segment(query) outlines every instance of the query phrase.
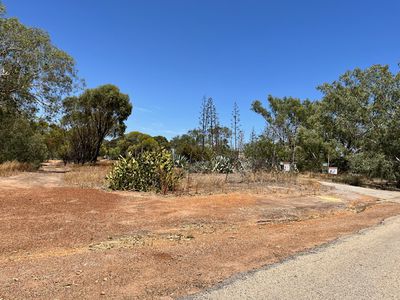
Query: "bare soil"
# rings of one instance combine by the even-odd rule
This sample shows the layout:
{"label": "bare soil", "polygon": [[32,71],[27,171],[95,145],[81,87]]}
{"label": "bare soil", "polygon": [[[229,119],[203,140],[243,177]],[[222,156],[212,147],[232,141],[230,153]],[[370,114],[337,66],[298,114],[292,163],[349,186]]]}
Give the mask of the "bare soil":
{"label": "bare soil", "polygon": [[213,285],[237,273],[253,269],[282,260],[294,254],[379,223],[385,218],[400,214],[400,204],[379,201],[375,198],[356,194],[345,194],[330,190],[314,195],[293,195],[286,192],[262,193],[255,194],[240,192],[215,195],[168,197],[130,193],[113,193],[95,189],[63,187],[62,174],[56,170],[52,172],[33,173],[30,177],[17,177],[10,185],[10,178],[0,179],[0,299],[99,299],[169,299],[191,294]]}

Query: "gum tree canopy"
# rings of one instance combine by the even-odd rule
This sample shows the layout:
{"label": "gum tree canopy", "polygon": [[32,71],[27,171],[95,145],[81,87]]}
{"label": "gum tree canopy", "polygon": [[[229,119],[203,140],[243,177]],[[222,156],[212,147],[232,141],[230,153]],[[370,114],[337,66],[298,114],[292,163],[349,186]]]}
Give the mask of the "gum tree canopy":
{"label": "gum tree canopy", "polygon": [[28,27],[22,24],[15,18],[5,18],[5,7],[0,3],[0,110],[5,111],[23,112],[32,114],[40,109],[49,114],[55,112],[59,106],[60,101],[63,95],[70,93],[78,82],[77,73],[74,60],[69,55],[52,44],[49,35],[40,29]]}
{"label": "gum tree canopy", "polygon": [[63,101],[64,113],[63,122],[70,131],[71,136],[72,158],[75,162],[83,163],[88,161],[92,162],[96,162],[102,144],[105,138],[119,136],[123,134],[126,127],[124,123],[131,113],[132,107],[128,95],[121,93],[116,86],[108,84],[94,89],[88,89],[80,96],[67,98]]}

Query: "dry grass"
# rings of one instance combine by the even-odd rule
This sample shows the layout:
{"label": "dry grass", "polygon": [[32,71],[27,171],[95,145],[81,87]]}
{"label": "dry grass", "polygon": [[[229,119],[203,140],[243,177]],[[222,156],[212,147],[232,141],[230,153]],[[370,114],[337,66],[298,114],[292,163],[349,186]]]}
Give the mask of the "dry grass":
{"label": "dry grass", "polygon": [[23,172],[34,171],[35,169],[33,165],[28,163],[23,163],[13,160],[15,161],[8,161],[1,164],[0,165],[0,177],[3,177],[15,175],[21,172]]}
{"label": "dry grass", "polygon": [[226,176],[225,174],[191,174],[183,179],[177,192],[179,194],[204,194],[223,193],[243,191],[255,193],[286,193],[292,195],[317,195],[321,190],[321,185],[315,180],[303,177],[293,173],[263,172],[251,173],[241,174],[237,173]]}
{"label": "dry grass", "polygon": [[67,185],[77,186],[83,188],[105,188],[107,184],[106,183],[106,175],[111,171],[111,165],[107,164],[94,165],[96,166],[87,165],[81,166],[74,165],[69,169],[71,170],[64,175],[64,180]]}
{"label": "dry grass", "polygon": [[[192,173],[185,176],[181,181],[174,195],[214,194],[237,192],[246,192],[260,194],[266,193],[271,194],[279,193],[294,196],[315,195],[320,193],[322,187],[315,179],[311,179],[297,174],[277,172],[260,172],[256,173],[248,173],[244,174],[236,173],[227,175],[223,174],[210,174]],[[69,172],[66,173],[64,179],[65,183],[70,186],[77,186],[83,188],[107,188],[106,176],[110,171],[113,165],[109,162],[101,162],[95,166],[87,165],[82,166],[78,165],[72,165]]]}

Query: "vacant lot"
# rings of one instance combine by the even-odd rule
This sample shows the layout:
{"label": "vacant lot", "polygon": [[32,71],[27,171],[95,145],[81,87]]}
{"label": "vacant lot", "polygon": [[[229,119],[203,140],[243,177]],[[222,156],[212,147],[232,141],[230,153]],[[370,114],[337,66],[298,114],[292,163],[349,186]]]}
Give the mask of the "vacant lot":
{"label": "vacant lot", "polygon": [[197,292],[213,285],[237,273],[260,267],[266,264],[279,261],[297,252],[306,250],[369,226],[377,224],[386,218],[400,213],[400,205],[389,202],[380,202],[375,198],[353,193],[345,193],[332,189],[309,193],[295,193],[288,189],[274,188],[256,193],[244,192],[210,195],[166,197],[125,192],[113,193],[95,189],[85,189],[66,185],[63,173],[51,168],[46,172],[21,174],[13,177],[0,179],[0,299],[15,299],[40,298],[47,299],[116,298],[120,299],[177,297]]}

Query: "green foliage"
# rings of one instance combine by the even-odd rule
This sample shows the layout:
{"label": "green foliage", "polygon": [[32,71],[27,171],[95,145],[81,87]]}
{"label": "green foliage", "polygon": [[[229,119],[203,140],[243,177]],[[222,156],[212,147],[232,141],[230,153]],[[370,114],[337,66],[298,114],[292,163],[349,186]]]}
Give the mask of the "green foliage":
{"label": "green foliage", "polygon": [[252,141],[245,145],[244,150],[244,154],[246,158],[246,167],[253,171],[264,169],[270,169],[279,164],[279,160],[277,152],[279,145],[274,143],[271,139],[267,138],[265,135],[261,135],[259,138],[253,137]]}
{"label": "green foliage", "polygon": [[279,154],[277,156],[280,160],[289,161],[296,164],[296,151],[298,146],[297,139],[300,128],[307,125],[309,117],[313,114],[315,105],[308,100],[302,101],[300,99],[288,97],[280,98],[272,97],[271,94],[268,98],[269,110],[263,107],[260,101],[254,101],[252,104],[252,110],[262,116],[265,120],[267,124],[265,132],[265,136],[276,145],[278,146]]}
{"label": "green foliage", "polygon": [[235,166],[233,162],[233,159],[225,156],[218,155],[210,160],[206,161],[198,161],[190,165],[190,169],[192,172],[199,173],[217,173],[226,174],[233,173],[235,169]]}
{"label": "green foliage", "polygon": [[211,173],[212,166],[210,161],[196,161],[190,165],[190,171],[194,172],[195,173],[201,173],[205,174],[207,173]]}
{"label": "green foliage", "polygon": [[174,158],[174,164],[177,168],[186,169],[188,167],[189,163],[189,161],[185,156],[181,155],[175,155]]}
{"label": "green foliage", "polygon": [[121,155],[124,156],[129,152],[130,152],[136,156],[144,152],[149,151],[156,151],[162,148],[167,149],[169,148],[169,144],[166,138],[161,136],[153,137],[147,134],[136,131],[127,133],[117,141],[117,144],[121,150]]}
{"label": "green foliage", "polygon": [[394,162],[389,159],[382,153],[365,152],[361,152],[350,156],[349,159],[352,172],[365,175],[371,178],[379,178],[391,180],[395,180],[400,174],[397,173]]}
{"label": "green foliage", "polygon": [[28,27],[22,24],[15,18],[4,18],[4,6],[0,6],[0,64],[1,68],[0,85],[0,109],[19,112],[23,111],[29,115],[41,108],[43,112],[52,113],[60,108],[59,104],[62,96],[71,92],[79,82],[74,60],[66,53],[53,45],[48,34],[40,29]]}
{"label": "green foliage", "polygon": [[43,137],[43,140],[47,148],[48,152],[48,159],[57,159],[61,158],[61,153],[66,150],[62,148],[67,141],[67,132],[63,128],[56,124],[49,124],[42,120],[36,124],[36,130],[40,132]]}
{"label": "green foliage", "polygon": [[227,157],[223,156],[217,156],[211,160],[211,171],[215,173],[220,173],[224,174],[233,173],[234,169],[234,167],[231,159]]}
{"label": "green foliage", "polygon": [[387,66],[375,65],[364,70],[356,69],[347,72],[332,83],[325,83],[318,88],[325,94],[320,105],[320,119],[324,132],[324,140],[329,141],[336,141],[340,146],[340,155],[347,170],[373,177],[377,176],[389,180],[396,180],[400,184],[400,98],[400,73],[393,74]]}
{"label": "green foliage", "polygon": [[33,163],[37,166],[47,158],[48,152],[42,135],[34,130],[34,126],[25,118],[21,117],[17,118],[13,115],[0,114],[0,163],[7,161],[17,160],[21,162]]}
{"label": "green foliage", "polygon": [[53,158],[57,156],[58,149],[62,143],[57,128],[51,126],[42,120],[38,121],[37,114],[44,118],[54,117],[54,113],[59,110],[61,98],[75,90],[81,83],[78,78],[74,60],[67,54],[53,45],[48,34],[40,29],[28,27],[22,24],[15,18],[5,18],[5,8],[0,2],[0,162],[7,160],[15,160],[37,164],[48,158]]}
{"label": "green foliage", "polygon": [[345,174],[338,177],[334,178],[334,181],[337,182],[344,183],[350,185],[357,186],[361,186],[363,182],[362,178],[360,175],[354,174]]}
{"label": "green foliage", "polygon": [[121,150],[118,146],[116,147],[115,147],[108,149],[106,153],[108,153],[105,155],[107,155],[109,159],[114,160],[118,159],[121,154]]}
{"label": "green foliage", "polygon": [[[322,164],[327,162],[329,160],[331,164],[333,163],[334,165],[339,166],[340,158],[342,151],[342,145],[335,140],[324,140],[323,136],[319,128],[315,124],[314,128],[310,128],[300,127],[298,134],[297,161],[297,165],[300,170],[320,171]],[[342,171],[344,166],[340,165]]]}
{"label": "green foliage", "polygon": [[159,147],[163,149],[170,149],[170,144],[168,140],[163,136],[154,136],[153,139],[157,142]]}
{"label": "green foliage", "polygon": [[208,148],[204,148],[200,145],[200,141],[195,138],[192,134],[184,134],[176,137],[171,140],[171,146],[175,151],[176,155],[181,155],[187,157],[191,163],[204,160],[209,160],[211,156],[211,150]]}
{"label": "green foliage", "polygon": [[135,158],[132,154],[128,154],[126,158],[121,157],[114,166],[107,178],[109,182],[109,187],[114,190],[155,191],[165,193],[175,190],[183,174],[182,172],[174,168],[174,162],[171,153],[166,150],[154,152],[154,151],[143,152]]}
{"label": "green foliage", "polygon": [[159,150],[160,148],[159,144],[157,142],[154,138],[151,137],[147,137],[139,142],[140,143],[133,143],[128,147],[127,151],[135,154],[135,156],[140,154],[144,152],[153,151]]}
{"label": "green foliage", "polygon": [[131,112],[132,106],[129,100],[129,96],[121,93],[117,87],[113,85],[104,85],[94,89],[88,89],[80,96],[66,98],[63,103],[65,113],[63,119],[63,124],[70,130],[70,138],[71,156],[74,161],[80,163],[89,162],[96,162],[99,155],[101,146],[105,138],[109,136],[114,137],[123,134],[125,127],[124,121],[127,119]]}
{"label": "green foliage", "polygon": [[162,149],[170,149],[170,144],[166,138],[162,136],[157,136],[153,137],[147,134],[136,131],[133,131],[115,139],[109,141],[105,141],[104,146],[104,154],[112,159],[117,159],[120,155],[125,157],[129,152],[136,156],[137,156],[144,152],[149,151],[158,151]]}
{"label": "green foliage", "polygon": [[6,10],[4,5],[3,5],[1,1],[0,2],[0,15],[1,17],[4,13],[5,15]]}
{"label": "green foliage", "polygon": [[262,137],[252,139],[245,149],[246,158],[251,161],[256,168],[260,168],[269,163],[275,164],[280,161],[290,161],[298,166],[300,170],[320,170],[322,163],[327,162],[332,166],[339,167],[340,171],[365,175],[369,177],[377,177],[391,181],[396,181],[400,187],[400,73],[395,74],[391,72],[388,66],[375,65],[363,70],[356,68],[340,76],[338,80],[321,85],[319,89],[323,94],[322,100],[317,102],[303,101],[293,98],[280,98],[268,97],[268,108],[263,107],[260,101],[253,102],[252,109],[266,120],[266,130]]}
{"label": "green foliage", "polygon": [[72,150],[71,149],[69,143],[64,143],[59,147],[58,151],[58,155],[60,159],[65,163],[63,164],[67,164],[67,162],[71,161],[72,158],[71,157]]}

